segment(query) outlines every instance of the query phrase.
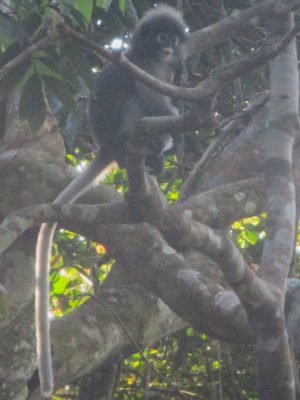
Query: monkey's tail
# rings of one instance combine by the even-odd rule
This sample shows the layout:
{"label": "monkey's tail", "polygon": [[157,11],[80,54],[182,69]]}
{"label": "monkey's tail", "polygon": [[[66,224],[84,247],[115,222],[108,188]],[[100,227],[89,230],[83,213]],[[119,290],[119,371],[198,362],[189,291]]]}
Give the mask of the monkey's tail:
{"label": "monkey's tail", "polygon": [[85,171],[74,179],[57,197],[54,201],[54,204],[70,204],[77,200],[80,196],[87,192],[87,191],[92,185],[96,178],[98,183],[102,175],[105,171],[106,167],[113,161],[111,159],[107,159],[100,154],[88,167]]}
{"label": "monkey's tail", "polygon": [[50,329],[48,317],[49,305],[49,261],[51,253],[51,245],[53,237],[57,224],[42,224],[38,236],[36,251],[36,266],[35,270],[36,275],[35,294],[35,325],[36,332],[37,360],[39,375],[41,394],[46,397],[50,397],[53,391],[53,379],[52,364],[49,329]]}
{"label": "monkey's tail", "polygon": [[[35,296],[35,316],[37,349],[37,359],[40,383],[40,390],[43,396],[50,397],[54,389],[53,380],[51,351],[50,334],[50,325],[48,316],[49,306],[49,271],[50,267],[49,263],[51,251],[52,242],[57,223],[43,223],[39,231],[36,250],[36,264],[35,271],[36,275]],[[88,169],[72,181],[59,195],[55,200],[53,204],[71,204],[89,189],[95,179],[101,174],[111,161],[99,156],[89,165]]]}

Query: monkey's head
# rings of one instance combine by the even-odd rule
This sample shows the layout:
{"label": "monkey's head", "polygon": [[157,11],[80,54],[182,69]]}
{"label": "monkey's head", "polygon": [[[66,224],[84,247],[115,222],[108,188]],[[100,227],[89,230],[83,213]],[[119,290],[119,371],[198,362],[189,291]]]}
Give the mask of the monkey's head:
{"label": "monkey's head", "polygon": [[143,54],[152,57],[168,57],[175,53],[177,53],[180,46],[188,37],[188,29],[180,14],[172,8],[167,6],[160,6],[148,12],[147,12],[137,25],[133,33],[131,43],[131,47],[134,52],[141,55]]}

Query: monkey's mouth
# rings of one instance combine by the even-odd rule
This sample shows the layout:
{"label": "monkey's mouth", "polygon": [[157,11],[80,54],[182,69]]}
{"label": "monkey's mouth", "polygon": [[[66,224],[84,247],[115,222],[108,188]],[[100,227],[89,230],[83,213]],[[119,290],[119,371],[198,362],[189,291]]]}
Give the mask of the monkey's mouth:
{"label": "monkey's mouth", "polygon": [[161,53],[165,56],[169,56],[173,55],[174,51],[173,48],[169,47],[166,47],[161,49]]}

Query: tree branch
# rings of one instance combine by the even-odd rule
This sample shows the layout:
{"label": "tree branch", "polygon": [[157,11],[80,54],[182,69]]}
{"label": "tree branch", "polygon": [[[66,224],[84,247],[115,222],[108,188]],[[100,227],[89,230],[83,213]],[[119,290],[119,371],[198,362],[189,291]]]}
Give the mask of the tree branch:
{"label": "tree branch", "polygon": [[228,136],[230,140],[230,136],[238,130],[241,131],[242,127],[245,123],[245,121],[249,121],[256,112],[264,106],[269,99],[270,96],[269,93],[264,93],[256,99],[241,113],[232,117],[226,125],[223,121],[222,126],[218,129],[219,133],[216,140],[209,146],[199,161],[195,165],[192,171],[187,178],[183,184],[181,188],[181,192],[180,196],[182,200],[186,200],[191,192],[195,186],[196,182],[200,179],[204,169],[215,153],[220,153],[220,148],[222,152],[222,150],[228,142]]}
{"label": "tree branch", "polygon": [[[21,52],[10,61],[6,64],[0,69],[0,83],[4,80],[9,73],[19,66],[25,63],[30,59],[32,55],[38,51],[46,49],[54,45],[56,41],[60,36],[57,34],[50,34],[27,48]],[[0,85],[0,99],[5,95]]]}
{"label": "tree branch", "polygon": [[96,220],[101,223],[130,223],[130,218],[127,203],[122,201],[111,204],[91,205],[81,205],[77,204],[73,205],[58,205],[54,204],[46,205],[36,205],[27,207],[16,212],[6,217],[0,225],[0,255],[16,240],[26,231],[35,225],[45,222],[60,222],[64,220],[69,221],[75,219],[79,222],[91,223]]}
{"label": "tree branch", "polygon": [[237,15],[236,13],[218,22],[198,31],[191,33],[189,40],[185,47],[185,53],[187,57],[195,53],[214,46],[227,40],[231,36],[241,32],[249,28],[260,24],[264,21],[272,17],[284,14],[290,11],[292,11],[300,7],[300,3],[299,0],[287,0],[283,2],[280,0],[271,0],[267,1],[264,1],[252,7],[240,12]]}

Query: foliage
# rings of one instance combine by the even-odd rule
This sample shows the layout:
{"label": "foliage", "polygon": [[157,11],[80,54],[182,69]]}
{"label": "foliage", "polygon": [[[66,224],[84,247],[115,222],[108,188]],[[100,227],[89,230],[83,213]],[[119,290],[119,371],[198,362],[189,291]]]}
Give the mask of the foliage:
{"label": "foliage", "polygon": [[[144,356],[155,370],[151,368],[139,354],[134,354],[129,360],[125,361],[119,385],[117,389],[115,398],[120,400],[145,398],[146,397],[158,399],[178,399],[178,389],[190,399],[232,399],[236,398],[253,400],[258,398],[252,390],[255,384],[253,365],[253,354],[250,348],[240,348],[227,345],[222,345],[202,334],[198,334],[189,328],[178,333],[173,337],[168,337],[156,346],[144,352]],[[243,357],[238,355],[243,350]]]}

